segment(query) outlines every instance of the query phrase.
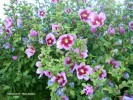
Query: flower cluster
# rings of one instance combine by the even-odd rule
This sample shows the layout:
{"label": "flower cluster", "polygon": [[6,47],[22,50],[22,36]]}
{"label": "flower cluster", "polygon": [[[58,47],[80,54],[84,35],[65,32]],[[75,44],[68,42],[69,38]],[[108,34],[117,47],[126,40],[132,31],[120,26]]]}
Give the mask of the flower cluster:
{"label": "flower cluster", "polygon": [[[50,90],[51,99],[64,100],[69,100],[77,98],[87,100],[87,98],[97,100],[97,97],[103,100],[110,99],[119,99],[118,97],[123,100],[132,100],[132,95],[127,95],[121,96],[126,90],[129,94],[132,90],[132,76],[131,72],[132,60],[132,40],[133,22],[130,15],[124,15],[129,10],[124,10],[127,7],[121,7],[124,9],[122,10],[118,9],[120,6],[110,4],[110,9],[106,6],[108,0],[103,1],[105,2],[99,2],[102,0],[97,0],[95,3],[87,0],[45,0],[45,3],[41,3],[37,0],[35,5],[31,4],[26,4],[26,2],[18,2],[18,0],[11,0],[11,5],[5,8],[6,12],[5,14],[8,14],[7,18],[2,22],[0,22],[0,53],[1,55],[0,60],[1,69],[0,73],[2,81],[1,83],[4,83],[6,78],[7,83],[11,80],[11,82],[15,83],[15,87],[20,86],[21,80],[27,79],[21,83],[29,89],[34,86],[33,90],[38,84],[37,91],[43,90],[42,87]],[[2,86],[2,92],[7,85],[8,88],[8,84],[7,84]],[[122,15],[118,16],[118,12],[122,12]],[[17,70],[17,74],[12,73]],[[10,80],[6,77],[11,76]],[[12,90],[16,90],[13,86]],[[30,66],[28,67],[22,67],[24,66]],[[37,78],[40,79],[37,82]],[[43,78],[45,75],[45,79]],[[50,93],[46,93],[47,95]],[[111,7],[116,6],[113,8]]]}
{"label": "flower cluster", "polygon": [[87,22],[90,26],[95,28],[100,27],[102,27],[104,24],[104,20],[105,22],[106,17],[105,13],[102,12],[98,15],[95,11],[91,11],[90,8],[85,8],[87,9],[80,9],[78,13],[78,15],[82,21]]}

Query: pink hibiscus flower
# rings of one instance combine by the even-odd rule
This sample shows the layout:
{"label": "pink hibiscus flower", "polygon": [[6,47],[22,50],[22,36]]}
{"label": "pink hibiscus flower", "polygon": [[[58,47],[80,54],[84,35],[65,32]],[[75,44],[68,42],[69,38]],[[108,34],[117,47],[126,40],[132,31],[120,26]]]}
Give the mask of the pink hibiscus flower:
{"label": "pink hibiscus flower", "polygon": [[81,63],[81,64],[76,67],[77,75],[78,79],[83,79],[88,80],[89,79],[89,75],[92,74],[93,70],[92,69],[89,65],[85,65]]}
{"label": "pink hibiscus flower", "polygon": [[115,28],[109,26],[108,31],[108,32],[110,35],[114,35],[115,33]]}
{"label": "pink hibiscus flower", "polygon": [[51,80],[53,82],[58,82],[60,86],[61,87],[65,86],[65,85],[67,82],[67,80],[65,72],[60,72],[62,73],[58,73],[57,76],[52,77]]}
{"label": "pink hibiscus flower", "polygon": [[74,49],[74,52],[78,53],[78,55],[82,58],[86,58],[88,56],[87,52],[88,54],[88,50],[86,50],[83,52],[80,51],[79,48],[75,48],[77,49]]}
{"label": "pink hibiscus flower", "polygon": [[58,0],[51,0],[51,3],[58,3],[60,1]]}
{"label": "pink hibiscus flower", "polygon": [[30,30],[30,33],[27,35],[30,37],[34,37],[38,36],[38,35],[37,31],[34,30]]}
{"label": "pink hibiscus flower", "polygon": [[90,85],[86,85],[83,90],[83,91],[86,95],[90,95],[93,94],[94,90],[92,86]]}
{"label": "pink hibiscus flower", "polygon": [[92,12],[89,17],[90,19],[90,21],[88,22],[90,26],[95,27],[95,28],[98,27],[102,27],[104,24],[104,20],[105,22],[106,17],[105,13],[101,12],[99,15],[95,12]]}
{"label": "pink hibiscus flower", "polygon": [[68,57],[69,58],[65,58],[63,63],[64,65],[68,65],[72,63],[71,59]]}
{"label": "pink hibiscus flower", "polygon": [[104,79],[107,75],[106,70],[103,69],[99,76],[99,80],[100,78],[101,80]]}
{"label": "pink hibiscus flower", "polygon": [[4,24],[7,29],[11,27],[13,23],[13,22],[12,18],[9,17],[5,19]]}
{"label": "pink hibiscus flower", "polygon": [[113,65],[114,70],[115,69],[119,67],[120,66],[120,62],[119,61],[115,61],[112,57],[109,62],[112,66]]}
{"label": "pink hibiscus flower", "polygon": [[63,64],[66,66],[70,65],[70,71],[72,74],[75,69],[76,65],[76,64],[72,62],[70,58],[65,58]]}
{"label": "pink hibiscus flower", "polygon": [[60,28],[60,24],[51,24],[52,30],[52,31],[56,31]]}
{"label": "pink hibiscus flower", "polygon": [[133,32],[133,21],[130,21],[129,24],[130,31],[131,29]]}
{"label": "pink hibiscus flower", "polygon": [[64,11],[69,14],[72,12],[72,9],[70,8],[68,8]]}
{"label": "pink hibiscus flower", "polygon": [[[99,73],[99,78],[100,80],[104,79],[107,75],[106,70],[102,69],[100,75]],[[97,65],[96,67],[95,65],[94,72],[98,72],[96,71],[100,70],[101,66],[99,65]]]}
{"label": "pink hibiscus flower", "polygon": [[44,18],[46,16],[46,12],[42,9],[39,9],[38,12],[38,16],[42,18]]}
{"label": "pink hibiscus flower", "polygon": [[62,49],[64,48],[65,50],[69,50],[72,46],[74,43],[74,37],[72,35],[68,34],[63,34],[65,35],[60,36],[57,42],[57,48]]}
{"label": "pink hibiscus flower", "polygon": [[89,17],[91,13],[91,12],[90,8],[85,8],[87,9],[81,9],[78,11],[78,15],[82,21],[87,22],[89,21]]}
{"label": "pink hibiscus flower", "polygon": [[28,50],[27,48],[25,52],[26,53],[28,58],[29,58],[34,55],[36,51],[33,46],[28,46]]}
{"label": "pink hibiscus flower", "polygon": [[51,46],[56,43],[56,39],[54,35],[50,33],[48,34],[47,34],[46,38],[46,42],[48,46]]}
{"label": "pink hibiscus flower", "polygon": [[52,76],[52,72],[50,72],[46,70],[45,71],[44,73],[46,77],[47,76],[49,78],[53,77]]}

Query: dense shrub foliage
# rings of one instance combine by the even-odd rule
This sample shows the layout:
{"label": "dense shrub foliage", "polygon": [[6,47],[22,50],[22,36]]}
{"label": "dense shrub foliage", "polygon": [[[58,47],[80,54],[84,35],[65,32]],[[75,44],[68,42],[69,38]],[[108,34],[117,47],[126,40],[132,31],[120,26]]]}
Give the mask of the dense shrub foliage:
{"label": "dense shrub foliage", "polygon": [[133,9],[133,2],[129,0],[125,0],[124,4],[119,3],[114,0],[94,0],[96,1],[88,0],[44,0],[43,4],[36,0],[36,4],[29,3],[23,0],[20,1],[16,0],[11,0],[9,5],[5,5],[5,9],[4,7],[6,17],[5,20],[0,22],[1,26],[0,27],[0,100],[5,100],[3,99],[12,100],[32,100],[76,100],[89,100],[87,99],[96,100],[133,100],[133,67]]}

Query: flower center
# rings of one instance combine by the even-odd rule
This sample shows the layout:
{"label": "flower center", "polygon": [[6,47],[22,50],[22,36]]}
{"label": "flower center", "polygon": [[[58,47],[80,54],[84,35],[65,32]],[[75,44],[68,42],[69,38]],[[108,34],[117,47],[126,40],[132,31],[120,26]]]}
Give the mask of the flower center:
{"label": "flower center", "polygon": [[98,21],[96,21],[96,24],[100,25],[100,22]]}
{"label": "flower center", "polygon": [[68,39],[67,38],[64,40],[66,44],[67,42],[68,44]]}
{"label": "flower center", "polygon": [[82,14],[82,17],[87,17],[87,14]]}
{"label": "flower center", "polygon": [[81,69],[80,72],[83,73],[84,73],[84,69]]}
{"label": "flower center", "polygon": [[44,12],[42,10],[40,13],[41,16],[44,16]]}
{"label": "flower center", "polygon": [[47,41],[50,43],[53,41],[51,40]]}
{"label": "flower center", "polygon": [[132,23],[131,28],[133,28],[133,24]]}

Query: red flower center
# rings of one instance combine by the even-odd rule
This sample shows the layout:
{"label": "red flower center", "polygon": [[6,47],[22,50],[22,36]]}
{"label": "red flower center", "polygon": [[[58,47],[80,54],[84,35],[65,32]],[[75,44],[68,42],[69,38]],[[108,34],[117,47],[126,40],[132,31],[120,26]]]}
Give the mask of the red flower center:
{"label": "red flower center", "polygon": [[47,41],[48,45],[53,44],[54,40],[51,38],[47,39]]}
{"label": "red flower center", "polygon": [[98,21],[95,22],[97,23],[95,24],[100,25],[100,22]]}
{"label": "red flower center", "polygon": [[85,72],[83,68],[82,70],[81,68],[80,73],[84,73]]}
{"label": "red flower center", "polygon": [[84,17],[87,17],[87,14],[84,13],[80,16]]}
{"label": "red flower center", "polygon": [[54,30],[58,30],[59,27],[57,26],[53,27],[56,29]]}
{"label": "red flower center", "polygon": [[81,19],[83,20],[87,20],[89,15],[91,14],[86,10],[84,10],[81,14]]}
{"label": "red flower center", "polygon": [[32,47],[30,47],[30,53],[34,53],[35,49]]}
{"label": "red flower center", "polygon": [[70,13],[71,11],[71,9],[67,9],[67,12]]}
{"label": "red flower center", "polygon": [[79,75],[83,75],[87,73],[88,69],[86,68],[84,67],[86,66],[83,66],[78,69]]}
{"label": "red flower center", "polygon": [[9,33],[11,31],[8,29],[6,29],[6,32]]}
{"label": "red flower center", "polygon": [[91,23],[94,25],[99,25],[97,26],[102,25],[102,19],[97,16],[96,18],[95,16],[94,22]]}
{"label": "red flower center", "polygon": [[72,39],[71,41],[69,36],[66,37],[64,37],[61,42],[61,44],[62,44],[68,47],[70,43],[71,45],[72,43]]}
{"label": "red flower center", "polygon": [[131,28],[133,28],[133,22],[131,25]]}
{"label": "red flower center", "polygon": [[40,11],[40,16],[44,16],[45,12],[44,11]]}
{"label": "red flower center", "polygon": [[56,79],[57,82],[62,86],[62,85],[65,81],[63,76],[57,76]]}
{"label": "red flower center", "polygon": [[71,60],[69,58],[66,62],[66,64],[70,64],[71,62]]}
{"label": "red flower center", "polygon": [[102,77],[103,73],[102,71],[99,76],[100,77]]}
{"label": "red flower center", "polygon": [[68,43],[68,39],[66,39],[68,38],[64,39],[65,43]]}

